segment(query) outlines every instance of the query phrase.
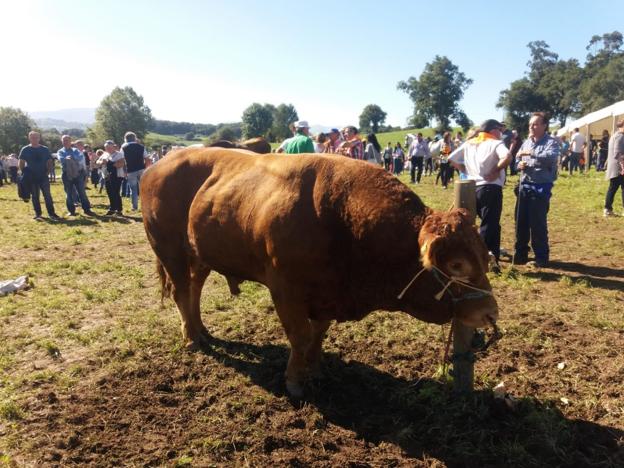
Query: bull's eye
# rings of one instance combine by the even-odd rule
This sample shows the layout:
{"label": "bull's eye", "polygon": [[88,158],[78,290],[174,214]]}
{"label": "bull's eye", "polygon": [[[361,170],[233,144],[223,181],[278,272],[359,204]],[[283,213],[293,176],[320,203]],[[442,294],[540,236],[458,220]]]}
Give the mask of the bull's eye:
{"label": "bull's eye", "polygon": [[461,262],[457,261],[456,261],[449,264],[449,269],[457,272],[461,271],[463,265]]}

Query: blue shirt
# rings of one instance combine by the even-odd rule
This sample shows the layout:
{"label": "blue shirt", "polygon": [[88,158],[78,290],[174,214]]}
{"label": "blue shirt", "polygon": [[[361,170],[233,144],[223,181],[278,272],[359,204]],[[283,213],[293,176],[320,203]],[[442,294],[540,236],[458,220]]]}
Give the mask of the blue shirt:
{"label": "blue shirt", "polygon": [[72,147],[70,149],[66,149],[63,147],[57,152],[62,168],[62,172],[65,172],[66,157],[69,156],[80,164],[81,167],[85,168],[86,166],[83,153],[77,149]]}
{"label": "blue shirt", "polygon": [[557,164],[561,149],[558,141],[546,133],[540,140],[534,142],[531,138],[527,138],[523,143],[518,153],[527,152],[531,152],[529,165],[522,172],[520,180],[521,184],[553,184],[557,177]]}
{"label": "blue shirt", "polygon": [[48,161],[52,159],[49,149],[45,146],[41,145],[35,147],[28,145],[21,149],[19,156],[20,159],[25,161],[33,176],[37,179],[44,177],[47,177],[48,171],[48,166],[47,168]]}

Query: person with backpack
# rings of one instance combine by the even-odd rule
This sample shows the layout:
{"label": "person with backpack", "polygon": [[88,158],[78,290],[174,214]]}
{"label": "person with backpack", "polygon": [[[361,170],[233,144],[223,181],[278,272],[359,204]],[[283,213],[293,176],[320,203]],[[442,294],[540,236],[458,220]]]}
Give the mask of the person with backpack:
{"label": "person with backpack", "polygon": [[62,180],[66,196],[66,206],[68,210],[69,216],[76,216],[76,211],[74,199],[75,191],[78,195],[78,198],[82,207],[84,214],[90,216],[97,216],[91,209],[91,206],[85,190],[86,167],[83,153],[72,146],[70,135],[62,135],[61,140],[63,146],[57,153],[62,169]]}

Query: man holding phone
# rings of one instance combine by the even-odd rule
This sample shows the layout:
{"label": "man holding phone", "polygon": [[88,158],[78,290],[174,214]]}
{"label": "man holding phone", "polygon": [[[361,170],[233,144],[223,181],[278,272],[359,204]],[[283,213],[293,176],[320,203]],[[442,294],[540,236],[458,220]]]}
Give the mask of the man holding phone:
{"label": "man holding phone", "polygon": [[[536,112],[531,115],[529,126],[529,136],[522,145],[516,156],[517,168],[521,171],[520,182],[517,188],[516,215],[516,236],[514,264],[529,264],[536,267],[548,267],[549,255],[547,217],[552,188],[557,177],[557,164],[560,151],[560,146],[557,140],[548,134],[549,120],[544,112]],[[527,263],[530,240],[535,257],[533,262]]]}

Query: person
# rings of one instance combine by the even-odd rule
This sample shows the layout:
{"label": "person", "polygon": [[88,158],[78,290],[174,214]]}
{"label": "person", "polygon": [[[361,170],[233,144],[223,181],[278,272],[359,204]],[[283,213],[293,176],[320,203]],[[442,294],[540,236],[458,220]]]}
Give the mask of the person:
{"label": "person", "polygon": [[8,167],[9,177],[11,183],[16,183],[17,181],[17,177],[18,167],[19,163],[17,158],[16,157],[15,153],[11,153],[7,158],[6,162]]}
{"label": "person", "polygon": [[609,132],[607,129],[603,130],[601,139],[599,143],[599,149],[596,167],[596,171],[604,171],[606,163],[608,156],[608,149],[610,137]]}
{"label": "person", "polygon": [[[282,142],[275,151],[277,153],[281,153],[285,152],[286,147],[290,142],[296,135],[295,123],[294,122],[288,125],[289,129],[292,133],[291,137],[287,138],[283,141]],[[165,154],[163,151],[163,155]]]}
{"label": "person", "polygon": [[2,187],[6,181],[7,184],[8,182],[8,178],[7,174],[8,170],[6,168],[5,170],[6,160],[6,156],[2,155],[0,155],[0,187]]}
{"label": "person", "polygon": [[373,164],[377,165],[381,165],[381,147],[375,134],[373,133],[369,133],[366,138],[367,142],[366,147],[364,153],[365,154],[364,159]]}
{"label": "person", "polygon": [[62,147],[57,153],[62,169],[62,180],[66,196],[66,205],[69,216],[76,216],[75,199],[75,194],[77,191],[78,199],[82,207],[84,214],[90,216],[95,216],[95,213],[91,211],[90,203],[85,190],[85,184],[86,166],[84,162],[84,156],[82,152],[72,146],[71,136],[67,135],[61,136]]}
{"label": "person", "polygon": [[[606,163],[606,168],[605,179],[609,181],[609,185],[605,200],[604,211],[604,217],[614,216],[613,208],[613,204],[616,192],[620,188],[623,209],[624,207],[624,118],[616,122],[617,131],[610,137],[608,145],[608,153]],[[624,209],[622,214],[624,217]]]}
{"label": "person", "polygon": [[393,174],[398,175],[402,174],[405,156],[401,143],[397,142],[394,149],[393,154]]}
{"label": "person", "polygon": [[138,210],[138,205],[139,185],[141,177],[146,167],[145,161],[149,156],[143,145],[138,142],[135,132],[127,131],[124,136],[124,143],[121,148],[126,164],[128,186],[130,190],[132,208],[133,212]]}
{"label": "person", "polygon": [[109,200],[109,209],[105,216],[118,215],[122,215],[123,207],[120,193],[121,183],[125,176],[125,161],[123,153],[117,150],[116,144],[111,140],[107,140],[104,145],[105,152],[98,160],[98,164],[106,166],[106,177],[105,184],[106,190]]}
{"label": "person", "polygon": [[468,140],[449,155],[449,162],[470,180],[474,180],[476,184],[476,210],[481,222],[479,232],[493,259],[492,271],[499,273],[500,247],[501,231],[500,220],[503,202],[503,186],[505,182],[505,170],[513,158],[503,141],[503,125],[495,119],[488,119],[482,123],[476,136]]}
{"label": "person", "polygon": [[337,128],[332,128],[328,134],[327,133],[328,139],[326,152],[331,153],[338,153],[338,149],[343,142],[344,141],[340,132]]}
{"label": "person", "polygon": [[561,147],[560,160],[559,165],[562,171],[568,169],[569,159],[569,152],[570,144],[567,139],[566,135],[561,136],[561,141],[560,145]]}
{"label": "person", "polygon": [[79,139],[74,142],[75,148],[82,153],[83,157],[83,164],[85,184],[85,190],[88,190],[90,188],[86,185],[89,179],[90,166],[89,151],[89,147],[83,141]]}
{"label": "person", "polygon": [[431,157],[428,144],[423,138],[422,132],[418,132],[415,139],[412,142],[408,151],[408,156],[410,159],[411,164],[410,171],[411,184],[420,184],[422,173],[423,173],[424,161],[426,157]]}
{"label": "person", "polygon": [[317,134],[314,140],[314,143],[315,153],[325,153],[327,148],[326,149],[327,136],[325,133],[321,132],[322,133]]}
{"label": "person", "polygon": [[585,137],[579,132],[579,128],[575,128],[573,134],[570,139],[570,153],[568,157],[568,166],[569,174],[572,175],[575,170],[580,170],[580,163],[583,156],[585,150],[587,146]]}
{"label": "person", "polygon": [[361,160],[364,156],[364,150],[362,142],[359,137],[359,133],[357,128],[353,126],[346,126],[342,132],[344,140],[338,148],[337,152],[351,158]]}
{"label": "person", "polygon": [[386,148],[384,149],[383,156],[384,167],[386,171],[392,172],[392,171],[391,167],[392,163],[393,150],[391,142],[388,142]]}
{"label": "person", "polygon": [[448,184],[453,175],[454,169],[448,162],[448,157],[454,149],[453,142],[451,138],[451,133],[447,131],[443,135],[440,147],[440,163],[438,175],[436,178],[436,185],[440,179],[444,190],[448,188]]}
{"label": "person", "polygon": [[529,136],[522,145],[517,155],[518,168],[521,172],[519,184],[517,188],[516,212],[516,233],[515,252],[513,260],[515,264],[528,264],[529,239],[536,259],[530,265],[538,267],[548,267],[550,253],[548,239],[547,216],[549,209],[553,186],[557,176],[557,165],[560,152],[560,146],[557,140],[545,132],[549,125],[549,120],[544,112],[533,112],[529,122]]}
{"label": "person", "polygon": [[314,153],[315,151],[314,144],[309,135],[309,127],[308,122],[304,120],[300,120],[295,123],[295,134],[285,147],[285,153],[288,154]]}
{"label": "person", "polygon": [[431,157],[425,159],[425,167],[424,172],[426,176],[428,175],[432,176],[435,168],[434,159],[437,161],[439,158],[440,153],[441,141],[439,135],[435,135],[433,140],[429,140],[429,152]]}
{"label": "person", "polygon": [[41,136],[39,132],[35,131],[30,131],[28,137],[30,144],[22,148],[19,154],[19,161],[18,165],[23,177],[25,177],[27,172],[30,179],[31,198],[35,215],[34,219],[37,221],[42,221],[42,214],[39,196],[40,191],[42,191],[48,215],[51,220],[61,220],[55,212],[54,205],[50,190],[50,183],[48,177],[53,161],[49,150],[46,146],[40,145]]}

